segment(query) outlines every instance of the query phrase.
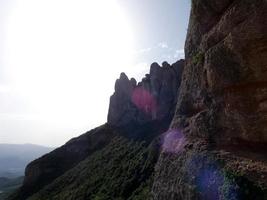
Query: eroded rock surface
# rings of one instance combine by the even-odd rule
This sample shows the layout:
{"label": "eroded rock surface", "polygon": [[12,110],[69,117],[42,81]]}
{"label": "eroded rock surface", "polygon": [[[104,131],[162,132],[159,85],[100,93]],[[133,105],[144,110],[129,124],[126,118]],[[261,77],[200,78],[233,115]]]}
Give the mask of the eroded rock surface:
{"label": "eroded rock surface", "polygon": [[142,130],[150,128],[153,133],[157,132],[159,134],[163,133],[168,127],[174,115],[175,107],[177,103],[177,98],[184,65],[184,60],[181,60],[171,65],[165,62],[160,67],[157,63],[153,63],[150,68],[150,73],[138,83],[133,78],[129,80],[123,72],[115,84],[115,93],[111,96],[108,117],[108,123],[113,126],[123,129],[133,137],[142,137]]}
{"label": "eroded rock surface", "polygon": [[[267,178],[267,158],[266,154],[267,138],[267,117],[266,113],[267,77],[267,0],[193,0],[187,39],[185,47],[186,61],[175,116],[170,131],[176,131],[174,140],[168,148],[163,149],[156,168],[156,176],[153,188],[153,199],[266,199]],[[168,142],[168,138],[165,134],[162,141]]]}
{"label": "eroded rock surface", "polygon": [[[266,19],[267,15],[267,2],[263,0],[248,1],[250,0],[236,1],[225,0],[219,1],[200,1],[194,0],[192,6],[192,11],[185,51],[186,55],[186,66],[181,89],[181,94],[178,101],[176,116],[174,121],[174,125],[180,125],[179,120],[184,117],[189,120],[202,112],[208,117],[208,112],[216,112],[210,116],[216,116],[216,133],[212,133],[213,138],[221,141],[227,142],[233,139],[237,139],[256,142],[267,142],[267,136],[266,132],[267,124],[266,107],[267,87],[267,23]],[[210,137],[204,134],[203,136]]]}
{"label": "eroded rock surface", "polygon": [[120,77],[115,84],[115,93],[111,96],[108,117],[108,123],[112,125],[117,127],[124,126],[134,121],[141,124],[153,120],[160,120],[168,116],[173,113],[173,108],[176,106],[178,89],[180,85],[181,77],[183,69],[184,61],[180,60],[172,65],[167,64],[169,63],[164,62],[162,67],[155,63],[151,64],[150,73],[137,84],[135,79],[129,79],[123,72]]}

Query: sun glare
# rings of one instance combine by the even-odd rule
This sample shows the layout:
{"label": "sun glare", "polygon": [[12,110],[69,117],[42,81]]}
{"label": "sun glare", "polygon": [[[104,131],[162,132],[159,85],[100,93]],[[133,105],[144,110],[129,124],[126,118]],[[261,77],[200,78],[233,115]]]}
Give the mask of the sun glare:
{"label": "sun glare", "polygon": [[47,0],[43,1],[37,0],[18,0],[9,18],[7,32],[5,64],[7,66],[9,79],[15,90],[19,92],[29,102],[31,112],[36,114],[43,119],[64,124],[65,123],[71,122],[73,126],[85,126],[87,129],[90,122],[92,127],[105,122],[109,97],[112,93],[115,80],[121,71],[127,71],[127,67],[132,66],[133,37],[130,25],[127,21],[127,17],[115,0]]}

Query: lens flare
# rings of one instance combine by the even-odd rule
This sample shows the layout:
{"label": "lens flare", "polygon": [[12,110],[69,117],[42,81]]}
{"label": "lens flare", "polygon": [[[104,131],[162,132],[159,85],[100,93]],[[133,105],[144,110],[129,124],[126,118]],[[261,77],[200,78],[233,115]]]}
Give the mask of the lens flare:
{"label": "lens flare", "polygon": [[[209,158],[205,155],[201,154],[196,154],[198,155],[193,156],[191,160],[187,163],[187,171],[188,175],[192,178],[194,184],[195,184],[196,188],[202,199],[209,200],[214,200],[225,199],[231,199],[235,200],[239,199],[238,196],[238,190],[237,186],[232,180],[227,177],[226,172],[219,163],[215,160]],[[199,167],[202,162],[202,168]]]}
{"label": "lens flare", "polygon": [[221,173],[216,169],[204,169],[200,171],[197,178],[197,187],[200,193],[208,200],[215,200],[219,199],[220,187],[223,183],[224,179]]}
{"label": "lens flare", "polygon": [[155,116],[155,115],[157,111],[157,103],[155,97],[148,91],[141,87],[138,87],[134,89],[132,95],[132,101],[136,107],[142,111],[146,114],[148,115]]}
{"label": "lens flare", "polygon": [[185,142],[185,137],[182,132],[176,129],[172,129],[168,131],[165,134],[163,142],[163,150],[164,152],[173,153],[179,153],[183,149]]}

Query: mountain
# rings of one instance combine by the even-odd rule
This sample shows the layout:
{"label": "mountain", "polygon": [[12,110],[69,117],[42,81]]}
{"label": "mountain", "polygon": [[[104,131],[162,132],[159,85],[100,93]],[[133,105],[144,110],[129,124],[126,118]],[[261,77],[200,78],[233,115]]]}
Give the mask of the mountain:
{"label": "mountain", "polygon": [[[31,199],[64,199],[68,197],[74,199],[122,198],[135,198],[147,196],[153,179],[153,170],[159,154],[160,144],[160,134],[166,131],[174,115],[174,111],[177,101],[178,90],[185,61],[181,60],[171,65],[165,62],[162,67],[153,62],[150,72],[139,84],[133,79],[129,79],[123,72],[115,84],[115,92],[111,97],[107,123],[80,136],[71,140],[61,147],[42,157],[34,161],[27,166],[23,185],[18,192],[13,195],[10,199],[26,199],[31,196]],[[89,191],[85,185],[91,188]]]}
{"label": "mountain", "polygon": [[15,178],[13,177],[23,176],[26,165],[35,159],[53,150],[53,148],[50,148],[37,145],[29,144],[0,144],[0,177]]}
{"label": "mountain", "polygon": [[160,67],[156,62],[151,65],[150,73],[139,83],[122,73],[115,85],[115,93],[111,96],[107,123],[76,138],[48,154],[32,162],[27,166],[24,182],[21,188],[8,198],[14,200],[61,200],[65,199],[86,200],[102,200],[119,199],[137,200],[141,199],[172,200],[267,200],[267,159],[266,155],[267,137],[266,131],[267,51],[267,0],[192,0],[192,7],[185,49],[185,60],[181,60],[171,65],[165,62]]}

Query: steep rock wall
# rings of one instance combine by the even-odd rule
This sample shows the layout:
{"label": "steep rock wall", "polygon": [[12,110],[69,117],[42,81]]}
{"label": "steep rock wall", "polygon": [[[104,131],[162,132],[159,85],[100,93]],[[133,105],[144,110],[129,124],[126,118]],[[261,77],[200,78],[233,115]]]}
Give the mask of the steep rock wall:
{"label": "steep rock wall", "polygon": [[132,138],[151,139],[167,130],[174,115],[180,83],[184,65],[184,60],[180,60],[170,66],[166,61],[160,67],[156,62],[151,65],[149,74],[138,83],[133,78],[129,80],[123,72],[115,84],[115,93],[111,96],[107,123],[124,131],[128,136]]}
{"label": "steep rock wall", "polygon": [[[189,119],[201,112],[217,112],[212,115],[218,117],[216,121],[217,132],[212,134],[214,139],[218,138],[220,142],[235,139],[258,142],[267,142],[266,128],[267,128],[266,106],[267,68],[267,49],[266,45],[267,41],[267,24],[266,20],[267,14],[266,1],[262,0],[248,1],[250,0],[234,1],[226,0],[220,1],[193,1],[191,17],[185,50],[186,56],[186,67],[183,79],[174,125],[181,125],[180,120],[183,118]],[[208,137],[209,135],[202,135]]]}
{"label": "steep rock wall", "polygon": [[267,2],[263,0],[193,0],[188,33],[185,47],[186,61],[175,115],[169,132],[163,136],[163,149],[156,167],[155,181],[152,192],[155,199],[266,199],[267,175],[266,149],[267,143],[267,121],[266,108],[267,84]]}
{"label": "steep rock wall", "polygon": [[150,68],[150,73],[137,84],[136,80],[133,77],[130,81],[123,72],[115,84],[115,93],[111,96],[108,116],[108,123],[117,127],[125,126],[130,123],[137,122],[135,123],[143,124],[153,120],[161,120],[167,117],[172,113],[174,114],[173,108],[176,104],[177,100],[178,88],[179,88],[183,69],[184,61],[182,60],[170,65],[166,62],[163,63],[161,68],[157,63],[153,63]]}

